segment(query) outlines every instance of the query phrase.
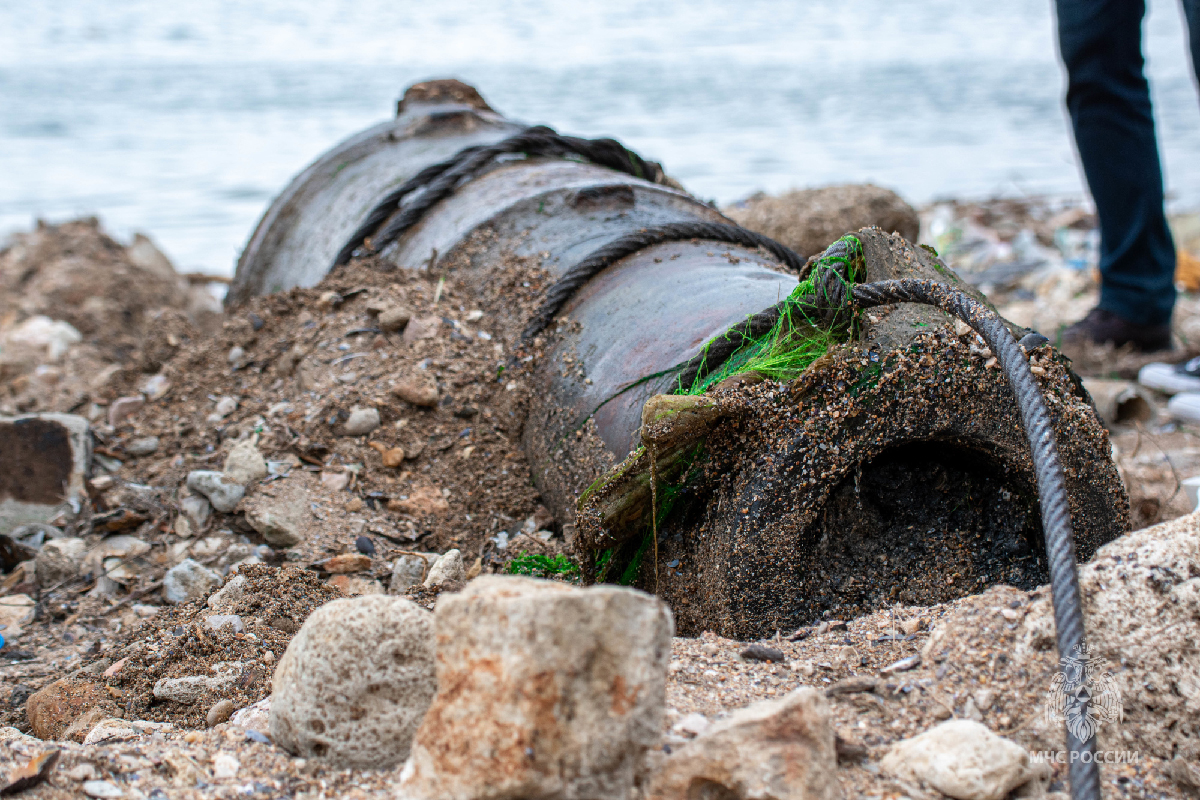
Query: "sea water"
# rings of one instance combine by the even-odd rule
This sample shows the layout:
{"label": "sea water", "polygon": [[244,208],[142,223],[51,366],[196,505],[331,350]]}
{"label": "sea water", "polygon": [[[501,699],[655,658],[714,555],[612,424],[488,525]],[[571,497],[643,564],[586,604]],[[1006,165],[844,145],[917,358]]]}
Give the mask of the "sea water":
{"label": "sea water", "polygon": [[[148,231],[181,269],[229,273],[257,218],[290,177],[338,140],[389,116],[404,86],[430,77],[456,77],[476,85],[495,109],[513,118],[587,136],[613,136],[665,168],[699,196],[725,203],[759,189],[771,191],[836,182],[872,181],[895,189],[917,204],[939,197],[1083,191],[1061,100],[1063,81],[1056,54],[1051,0],[801,0],[552,2],[548,0],[241,0],[11,0],[0,4],[0,233],[82,214],[98,214],[117,235]],[[1200,108],[1175,0],[1151,0],[1145,46],[1169,190],[1177,207],[1200,207]]]}

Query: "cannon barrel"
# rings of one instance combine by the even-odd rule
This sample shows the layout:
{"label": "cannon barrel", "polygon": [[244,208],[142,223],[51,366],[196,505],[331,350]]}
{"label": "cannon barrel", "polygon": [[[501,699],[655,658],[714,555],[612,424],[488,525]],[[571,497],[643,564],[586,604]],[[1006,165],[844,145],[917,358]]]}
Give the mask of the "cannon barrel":
{"label": "cannon barrel", "polygon": [[[761,246],[687,237],[639,248],[596,273],[557,310],[554,322],[535,338],[505,343],[533,388],[521,439],[543,501],[570,531],[591,578],[629,583],[657,592],[673,604],[681,632],[708,630],[739,637],[769,635],[826,617],[851,615],[893,603],[937,603],[1003,582],[1031,588],[1047,580],[1033,466],[1012,391],[979,338],[936,309],[904,303],[866,311],[797,377],[780,380],[752,368],[678,401],[663,398],[681,392],[680,368],[739,323],[790,296],[802,278]],[[733,223],[661,174],[639,177],[578,158],[513,154],[466,177],[375,257],[383,267],[451,272],[482,295],[497,292],[499,270],[517,261],[545,271],[552,282],[599,249],[634,233],[670,224]],[[451,80],[410,87],[394,119],[347,140],[302,172],[265,213],[240,260],[229,298],[233,303],[255,294],[317,283],[380,201],[422,171],[468,147],[495,144],[525,129],[492,111],[474,89]],[[1051,407],[1081,557],[1128,529],[1128,503],[1102,426],[1081,383],[1052,347],[1029,345],[1030,361]],[[919,277],[965,287],[933,253],[876,228],[852,232],[860,281]]]}

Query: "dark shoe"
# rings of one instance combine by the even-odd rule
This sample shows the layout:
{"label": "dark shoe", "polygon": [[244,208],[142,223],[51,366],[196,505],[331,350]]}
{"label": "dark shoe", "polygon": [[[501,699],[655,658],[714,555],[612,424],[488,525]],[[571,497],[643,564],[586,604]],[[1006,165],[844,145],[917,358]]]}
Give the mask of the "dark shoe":
{"label": "dark shoe", "polygon": [[1132,323],[1110,311],[1098,307],[1092,309],[1086,317],[1063,330],[1061,340],[1064,345],[1080,345],[1088,341],[1098,344],[1112,344],[1116,347],[1132,344],[1143,353],[1171,349],[1171,333],[1169,324],[1151,325],[1141,325]]}

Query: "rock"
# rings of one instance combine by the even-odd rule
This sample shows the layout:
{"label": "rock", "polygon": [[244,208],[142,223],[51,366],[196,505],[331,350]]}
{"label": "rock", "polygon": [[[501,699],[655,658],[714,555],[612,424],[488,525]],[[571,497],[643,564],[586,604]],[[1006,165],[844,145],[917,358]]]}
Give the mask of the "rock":
{"label": "rock", "polygon": [[140,395],[127,396],[118,398],[109,405],[108,412],[108,422],[112,427],[117,427],[124,423],[127,419],[142,409],[145,404],[145,398]]}
{"label": "rock", "polygon": [[69,778],[78,782],[95,779],[97,771],[94,765],[89,762],[83,762],[68,770],[63,773]]}
{"label": "rock", "polygon": [[868,184],[850,184],[791,191],[775,197],[760,194],[725,210],[726,214],[743,226],[766,235],[790,247],[806,257],[818,254],[844,234],[870,226],[878,226],[886,232],[896,232],[912,243],[916,243],[919,233],[919,218],[915,210],[894,192]]}
{"label": "rock", "polygon": [[158,449],[160,445],[159,437],[153,436],[132,439],[125,447],[125,451],[131,456],[138,457],[142,457],[154,454]]}
{"label": "rock", "polygon": [[329,579],[328,583],[347,596],[372,595],[381,595],[386,593],[381,583],[366,576],[346,574],[335,574]]}
{"label": "rock", "polygon": [[367,556],[373,556],[376,551],[374,543],[370,537],[363,535],[359,535],[355,541],[355,546],[357,551]]}
{"label": "rock", "polygon": [[206,528],[213,507],[205,497],[197,496],[190,496],[183,499],[180,503],[180,509],[189,522],[193,535],[202,533]]}
{"label": "rock", "polygon": [[272,548],[283,549],[295,546],[304,540],[304,524],[311,514],[307,499],[302,492],[293,488],[282,492],[275,497],[260,496],[255,498],[246,512],[246,520],[264,539]]}
{"label": "rock", "polygon": [[429,486],[422,486],[417,488],[405,499],[399,499],[388,501],[387,510],[416,517],[423,517],[443,514],[449,511],[449,505],[445,498],[437,488]]}
{"label": "rock", "polygon": [[94,682],[86,675],[72,675],[57,680],[30,696],[26,702],[26,714],[34,735],[43,740],[59,740],[76,720],[95,707],[115,709],[104,687]]}
{"label": "rock", "polygon": [[218,674],[211,676],[198,675],[161,679],[154,684],[152,691],[154,697],[159,700],[164,700],[186,705],[194,703],[207,692],[219,692],[231,686],[239,676],[242,666],[241,662],[219,662],[212,667]]}
{"label": "rock", "polygon": [[270,715],[270,696],[251,705],[238,710],[230,717],[229,722],[244,729],[257,731],[264,734],[269,733],[270,727],[269,721]]}
{"label": "rock", "polygon": [[567,797],[626,798],[644,769],[646,751],[657,744],[663,722],[666,674],[674,625],[668,607],[658,599],[635,590],[609,586],[586,588],[516,577],[481,576],[460,593],[441,596],[436,609],[438,693],[413,741],[411,758],[402,773],[399,793],[405,797],[462,800],[482,797]]}
{"label": "rock", "polygon": [[265,460],[252,440],[246,439],[233,447],[225,459],[223,470],[226,476],[235,483],[245,486],[256,481],[263,480],[268,474],[268,468]]}
{"label": "rock", "polygon": [[741,657],[746,660],[752,661],[773,662],[782,662],[786,660],[786,656],[781,650],[764,645],[760,643],[753,643],[741,651]]}
{"label": "rock", "polygon": [[57,584],[75,577],[79,574],[82,563],[87,554],[86,542],[81,538],[70,537],[55,539],[45,543],[37,554],[35,559],[38,582],[42,589],[48,589]]}
{"label": "rock", "polygon": [[228,720],[234,712],[234,705],[232,701],[228,699],[223,699],[214,704],[207,713],[206,720],[207,727],[213,727]]}
{"label": "rock", "polygon": [[82,791],[89,797],[99,800],[114,800],[125,797],[125,792],[113,783],[103,780],[85,781],[82,785]]}
{"label": "rock", "polygon": [[427,576],[423,584],[425,588],[436,588],[443,591],[455,591],[461,588],[465,582],[465,568],[460,551],[456,549],[451,549],[437,559],[430,568]]}
{"label": "rock", "polygon": [[323,487],[332,492],[342,491],[349,485],[351,474],[347,471],[322,471],[320,474],[320,481]]}
{"label": "rock", "polygon": [[63,740],[83,743],[92,730],[103,720],[110,716],[107,710],[99,706],[95,706],[77,717],[65,731],[62,735]]}
{"label": "rock", "polygon": [[384,467],[392,468],[400,466],[403,462],[406,456],[405,451],[402,447],[394,447],[390,448],[385,444],[378,442],[370,442],[369,446],[379,452]]}
{"label": "rock", "polygon": [[231,779],[236,777],[241,765],[234,755],[225,751],[220,751],[212,757],[212,765],[213,777],[217,779]]}
{"label": "rock", "polygon": [[380,595],[333,600],[310,615],[283,654],[273,678],[270,711],[270,736],[276,743],[303,757],[322,757],[338,768],[389,768],[407,758],[411,740],[435,693],[433,616],[408,600]]}
{"label": "rock", "polygon": [[692,736],[698,736],[706,732],[710,726],[709,720],[702,714],[693,712],[688,714],[671,727],[674,731]]}
{"label": "rock", "polygon": [[233,614],[218,614],[205,617],[205,625],[210,631],[218,632],[224,629],[229,629],[235,634],[243,632],[245,627],[242,619],[239,615]]}
{"label": "rock", "polygon": [[354,407],[344,425],[344,433],[348,436],[359,436],[369,434],[381,425],[381,418],[378,410],[374,408]]}
{"label": "rock", "polygon": [[411,313],[408,309],[401,306],[392,306],[380,312],[378,318],[378,324],[380,329],[385,332],[394,332],[399,331],[405,328],[411,318]]}
{"label": "rock", "polygon": [[187,478],[187,486],[190,491],[198,493],[206,497],[217,511],[224,513],[231,513],[237,506],[245,494],[244,487],[221,472],[205,470],[196,470],[189,472]]}
{"label": "rock", "polygon": [[400,556],[394,563],[389,589],[391,594],[404,594],[410,586],[421,585],[424,581],[430,567],[439,556],[434,554],[408,553]]}
{"label": "rock", "polygon": [[400,399],[420,407],[433,407],[437,405],[438,397],[438,389],[435,378],[426,371],[418,370],[401,377],[392,388],[392,392]]}
{"label": "rock", "polygon": [[165,573],[162,583],[162,593],[165,601],[172,604],[178,604],[201,598],[221,583],[221,576],[188,557]]}
{"label": "rock", "polygon": [[405,328],[402,339],[406,343],[411,343],[421,339],[435,338],[442,323],[440,316],[433,315],[429,316],[411,319]]}
{"label": "rock", "polygon": [[207,607],[221,614],[232,614],[244,595],[244,589],[246,581],[245,575],[237,575],[232,578],[219,590],[211,595],[206,602]]}
{"label": "rock", "polygon": [[226,396],[219,399],[216,403],[214,410],[214,415],[219,419],[223,419],[236,411],[238,407],[238,401],[232,397]]}
{"label": "rock", "polygon": [[139,391],[151,402],[158,400],[165,396],[172,386],[169,380],[164,374],[156,374],[148,378],[140,384]]}
{"label": "rock", "polygon": [[697,738],[670,754],[653,780],[646,800],[688,800],[695,797],[766,800],[839,800],[842,796],[837,776],[837,757],[829,704],[819,691],[804,686],[779,699],[757,702],[708,727]]}
{"label": "rock", "polygon": [[33,618],[35,602],[28,594],[16,594],[0,597],[0,625],[5,626],[0,634],[10,641],[15,641],[22,633],[22,626]]}
{"label": "rock", "polygon": [[358,553],[344,553],[319,562],[314,565],[322,571],[334,574],[349,574],[369,570],[371,566],[371,560],[368,556]]}
{"label": "rock", "polygon": [[895,743],[880,762],[880,768],[885,772],[906,781],[921,781],[956,800],[1002,800],[1018,787],[1037,777],[1037,770],[1032,766],[1027,752],[1017,744],[997,735],[978,722],[960,719],[945,722],[915,737]]}
{"label": "rock", "polygon": [[139,739],[146,735],[158,732],[167,732],[173,730],[174,726],[169,723],[161,723],[139,720],[130,721],[114,717],[109,717],[100,721],[85,738],[83,744],[87,746],[103,745]]}
{"label": "rock", "polygon": [[37,351],[39,360],[43,358],[51,362],[57,362],[73,345],[82,341],[82,335],[73,325],[61,320],[54,320],[44,315],[33,315],[12,328],[5,334],[3,344],[7,348],[23,348]]}
{"label": "rock", "polygon": [[0,461],[0,535],[9,533],[19,526],[31,523],[46,523],[63,512],[74,512],[80,508],[86,493],[84,481],[92,462],[92,441],[90,423],[83,417],[68,414],[47,413],[0,418],[0,439],[4,448],[4,456]]}

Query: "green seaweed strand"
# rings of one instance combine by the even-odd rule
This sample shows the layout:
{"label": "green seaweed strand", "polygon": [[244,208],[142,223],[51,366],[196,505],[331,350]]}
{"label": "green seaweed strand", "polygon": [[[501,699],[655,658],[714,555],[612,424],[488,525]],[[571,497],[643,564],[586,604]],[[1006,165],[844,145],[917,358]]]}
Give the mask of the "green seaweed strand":
{"label": "green seaweed strand", "polygon": [[[861,244],[855,236],[847,235],[838,240],[845,248],[831,247],[835,254],[823,255],[785,301],[778,320],[767,333],[744,344],[730,356],[720,368],[705,376],[703,369],[690,387],[677,386],[675,394],[701,395],[712,386],[733,375],[746,372],[755,372],[770,380],[787,381],[797,378],[817,359],[829,351],[830,346],[844,340],[845,332],[832,330],[809,316],[811,298],[819,292],[814,277],[830,268],[849,285],[856,280],[862,260]],[[715,339],[704,346],[706,354]]]}

